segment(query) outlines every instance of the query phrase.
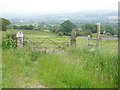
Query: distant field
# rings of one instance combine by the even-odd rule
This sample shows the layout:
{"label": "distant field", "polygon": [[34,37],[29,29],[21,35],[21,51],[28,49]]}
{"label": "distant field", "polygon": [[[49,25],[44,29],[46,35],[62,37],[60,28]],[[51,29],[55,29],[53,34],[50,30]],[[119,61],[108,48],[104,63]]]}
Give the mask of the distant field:
{"label": "distant field", "polygon": [[[7,30],[9,31],[3,32],[3,34],[6,33],[14,33],[15,34],[19,31],[24,32],[22,33],[28,36],[35,37],[41,37],[46,36],[44,37],[52,36],[52,37],[56,36],[56,35],[52,33],[47,30],[43,31],[44,32],[30,30],[20,30],[16,29],[16,30],[11,29]],[[48,32],[49,32],[49,33],[48,34]]]}
{"label": "distant field", "polygon": [[[100,48],[91,47],[87,47],[86,44],[86,39],[78,38],[77,39],[77,48],[73,48],[69,47],[62,51],[47,53],[43,52],[31,51],[28,50],[27,52],[25,48],[19,49],[4,49],[2,53],[3,76],[3,80],[2,85],[5,88],[40,88],[40,84],[50,88],[117,88],[118,78],[118,68],[117,64],[118,60],[118,41],[101,40],[100,44]],[[24,30],[8,30],[7,32],[3,32],[3,36],[7,33],[16,33],[17,31],[21,31],[27,35],[27,37],[54,37],[58,38],[58,35],[55,34],[48,31],[42,32],[38,31]],[[91,41],[91,44],[95,44],[95,41]],[[57,41],[61,41],[61,38],[60,40]]]}

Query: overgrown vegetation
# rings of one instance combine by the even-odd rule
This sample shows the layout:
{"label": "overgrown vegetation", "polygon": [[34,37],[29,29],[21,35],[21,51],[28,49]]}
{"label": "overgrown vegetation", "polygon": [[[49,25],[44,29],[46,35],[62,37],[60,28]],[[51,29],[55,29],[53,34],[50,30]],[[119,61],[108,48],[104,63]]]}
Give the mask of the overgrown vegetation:
{"label": "overgrown vegetation", "polygon": [[[20,87],[29,87],[34,86],[34,87],[40,84],[44,85],[50,88],[116,88],[117,86],[118,73],[117,72],[117,55],[116,53],[112,53],[104,54],[107,53],[103,50],[99,50],[91,51],[91,48],[84,48],[82,49],[79,48],[75,49],[69,49],[65,52],[55,53],[50,53],[32,52],[27,52],[24,50],[4,50],[3,53],[3,86],[4,88],[13,87],[11,88]],[[34,83],[33,86],[31,83],[36,81],[39,84]]]}
{"label": "overgrown vegetation", "polygon": [[5,49],[11,49],[16,48],[17,43],[16,42],[16,34],[5,34],[5,35],[2,39],[2,48]]}

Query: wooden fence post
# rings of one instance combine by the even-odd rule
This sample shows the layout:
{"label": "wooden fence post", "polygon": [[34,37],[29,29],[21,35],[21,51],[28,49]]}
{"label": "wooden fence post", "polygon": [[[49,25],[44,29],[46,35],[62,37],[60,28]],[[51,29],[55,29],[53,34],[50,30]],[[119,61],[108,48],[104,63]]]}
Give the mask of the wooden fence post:
{"label": "wooden fence post", "polygon": [[17,42],[17,46],[18,48],[22,48],[23,46],[23,33],[21,32],[17,32],[16,34]]}
{"label": "wooden fence post", "polygon": [[100,45],[100,23],[97,23],[97,34],[96,47],[98,47],[99,49]]}
{"label": "wooden fence post", "polygon": [[91,45],[90,44],[90,35],[88,35],[87,38],[87,46]]}
{"label": "wooden fence post", "polygon": [[76,29],[72,30],[71,35],[71,44],[74,49],[76,46],[76,30],[74,30]]}

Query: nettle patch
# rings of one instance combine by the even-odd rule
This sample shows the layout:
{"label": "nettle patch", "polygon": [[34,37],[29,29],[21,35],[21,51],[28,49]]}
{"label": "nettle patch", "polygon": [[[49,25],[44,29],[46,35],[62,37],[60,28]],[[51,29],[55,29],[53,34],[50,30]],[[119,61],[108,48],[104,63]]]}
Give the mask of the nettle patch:
{"label": "nettle patch", "polygon": [[2,42],[2,48],[5,49],[11,49],[16,48],[17,45],[16,40],[16,35],[14,34],[7,34],[3,37]]}

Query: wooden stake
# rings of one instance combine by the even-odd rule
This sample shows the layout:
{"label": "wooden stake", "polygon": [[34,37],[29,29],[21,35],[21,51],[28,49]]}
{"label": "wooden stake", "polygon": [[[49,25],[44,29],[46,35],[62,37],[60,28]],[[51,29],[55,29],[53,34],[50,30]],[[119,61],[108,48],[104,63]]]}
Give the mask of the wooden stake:
{"label": "wooden stake", "polygon": [[88,35],[87,38],[87,46],[91,45],[90,44],[90,35]]}
{"label": "wooden stake", "polygon": [[72,30],[71,35],[71,45],[74,49],[76,46],[76,30],[74,30],[76,29]]}
{"label": "wooden stake", "polygon": [[100,23],[97,23],[97,36],[96,47],[98,47],[99,49],[100,45]]}

